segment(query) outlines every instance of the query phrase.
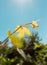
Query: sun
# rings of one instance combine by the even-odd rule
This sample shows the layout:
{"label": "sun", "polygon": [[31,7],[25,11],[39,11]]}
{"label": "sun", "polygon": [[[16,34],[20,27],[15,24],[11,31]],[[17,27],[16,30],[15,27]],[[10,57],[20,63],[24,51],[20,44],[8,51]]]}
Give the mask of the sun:
{"label": "sun", "polygon": [[25,0],[18,0],[20,4],[21,3],[25,3]]}
{"label": "sun", "polygon": [[22,5],[26,3],[26,0],[17,0],[18,5],[19,4],[23,4]]}
{"label": "sun", "polygon": [[26,0],[11,0],[15,3],[22,4],[26,2]]}
{"label": "sun", "polygon": [[13,4],[14,2],[15,6],[16,4],[19,5],[24,6],[24,5],[32,3],[32,0],[11,0]]}

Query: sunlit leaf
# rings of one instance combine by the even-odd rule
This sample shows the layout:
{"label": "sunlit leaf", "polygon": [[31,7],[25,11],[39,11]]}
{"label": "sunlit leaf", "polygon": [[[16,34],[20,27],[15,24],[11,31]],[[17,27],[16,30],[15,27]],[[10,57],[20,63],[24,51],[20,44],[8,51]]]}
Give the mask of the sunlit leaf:
{"label": "sunlit leaf", "polygon": [[[30,35],[31,35],[31,33],[29,29],[25,26],[22,26],[21,28],[16,31],[17,33],[18,31],[18,37],[20,38],[24,38],[25,36],[25,34]],[[20,27],[19,25],[16,29],[19,27]]]}
{"label": "sunlit leaf", "polygon": [[15,34],[10,34],[10,31],[8,31],[8,35],[11,41],[11,42],[15,47],[22,48],[23,46],[22,42],[19,40]]}
{"label": "sunlit leaf", "polygon": [[24,39],[25,33],[24,35],[24,30],[21,30],[18,35],[18,37],[22,39],[23,37]]}
{"label": "sunlit leaf", "polygon": [[6,62],[6,59],[4,58],[2,58],[3,62]]}
{"label": "sunlit leaf", "polygon": [[40,45],[36,43],[34,43],[35,47],[33,48],[35,49],[40,47]]}
{"label": "sunlit leaf", "polygon": [[9,29],[7,33],[8,37],[10,37],[11,33]]}
{"label": "sunlit leaf", "polygon": [[9,60],[12,62],[14,62],[14,59]]}
{"label": "sunlit leaf", "polygon": [[[22,27],[20,25],[17,25],[16,29],[14,31],[18,32],[21,31]],[[18,29],[18,30],[17,29]],[[16,30],[17,30],[17,31]]]}
{"label": "sunlit leaf", "polygon": [[26,34],[31,35],[31,34],[30,30],[26,27],[23,27],[23,31],[24,30]]}

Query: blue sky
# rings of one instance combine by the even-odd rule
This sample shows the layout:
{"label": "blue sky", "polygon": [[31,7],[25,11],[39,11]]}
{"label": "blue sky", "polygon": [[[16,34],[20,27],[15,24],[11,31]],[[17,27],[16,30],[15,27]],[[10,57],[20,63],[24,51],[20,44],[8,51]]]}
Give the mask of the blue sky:
{"label": "blue sky", "polygon": [[[36,31],[38,31],[40,36],[43,40],[44,43],[47,43],[47,0],[0,0],[0,41],[3,41],[7,36],[7,31],[9,28],[12,32],[16,27],[17,25],[22,24],[29,22],[33,20],[36,20],[41,19],[38,21],[39,25],[39,29]],[[33,29],[32,28],[32,30],[33,30]]]}

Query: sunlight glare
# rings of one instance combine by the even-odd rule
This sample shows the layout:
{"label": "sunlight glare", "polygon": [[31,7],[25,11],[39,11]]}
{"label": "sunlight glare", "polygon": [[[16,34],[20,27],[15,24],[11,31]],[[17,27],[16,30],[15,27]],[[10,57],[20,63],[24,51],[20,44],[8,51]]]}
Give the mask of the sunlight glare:
{"label": "sunlight glare", "polygon": [[22,5],[29,3],[33,2],[31,1],[33,0],[12,0],[14,3]]}

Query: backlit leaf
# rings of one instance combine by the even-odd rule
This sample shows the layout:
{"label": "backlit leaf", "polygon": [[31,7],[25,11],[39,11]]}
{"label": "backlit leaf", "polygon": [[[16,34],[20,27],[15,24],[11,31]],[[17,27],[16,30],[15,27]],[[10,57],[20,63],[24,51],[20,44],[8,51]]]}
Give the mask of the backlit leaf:
{"label": "backlit leaf", "polygon": [[9,34],[8,35],[11,41],[11,42],[15,47],[22,48],[23,46],[22,42],[21,42],[15,34],[10,34],[10,31],[8,31]]}

